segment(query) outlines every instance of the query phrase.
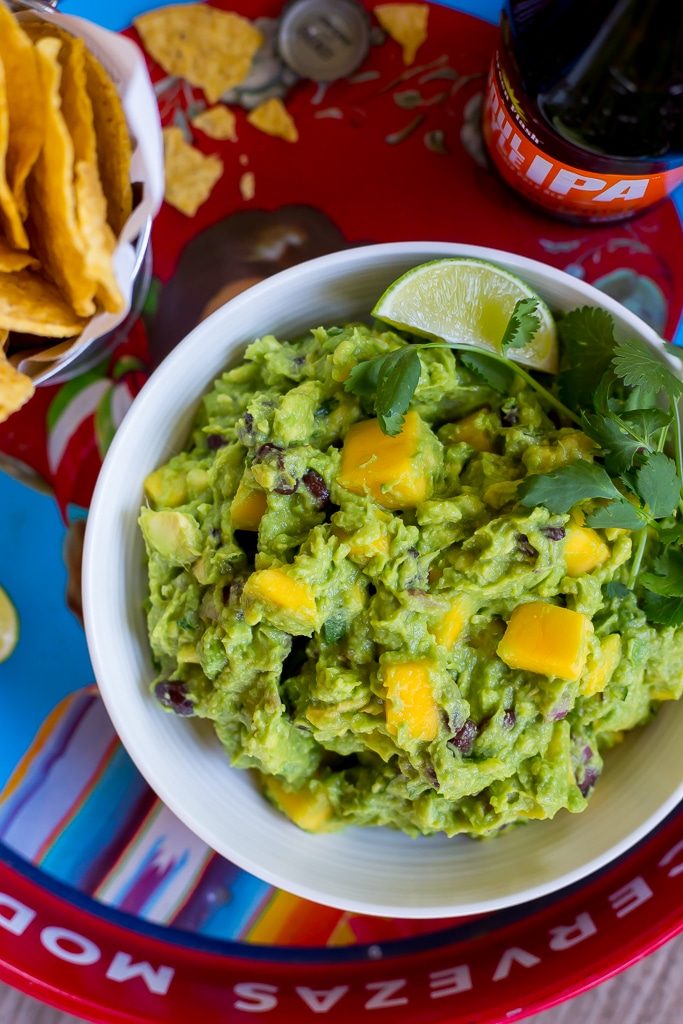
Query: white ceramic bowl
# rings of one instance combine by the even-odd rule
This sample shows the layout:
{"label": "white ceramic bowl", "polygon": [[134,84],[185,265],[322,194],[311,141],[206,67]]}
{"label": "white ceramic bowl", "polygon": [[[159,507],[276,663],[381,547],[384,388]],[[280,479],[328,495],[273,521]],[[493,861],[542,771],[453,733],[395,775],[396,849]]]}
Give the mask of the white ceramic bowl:
{"label": "white ceramic bowl", "polygon": [[377,915],[436,918],[478,913],[529,900],[578,880],[619,855],[651,830],[683,798],[683,705],[666,705],[647,728],[636,732],[606,758],[606,768],[587,809],[581,816],[562,812],[552,821],[533,823],[485,842],[437,837],[414,839],[387,829],[356,829],[317,837],[301,831],[263,800],[248,772],[232,769],[209,723],[164,714],[147,691],[152,671],[142,606],[146,590],[143,547],[136,523],[145,475],[184,445],[197,402],[223,368],[238,360],[245,344],[267,332],[286,339],[312,326],[364,317],[387,285],[407,269],[439,256],[475,256],[495,261],[518,273],[556,309],[564,310],[584,304],[601,305],[612,313],[620,330],[661,346],[654,332],[624,307],[581,281],[541,263],[496,250],[457,244],[420,242],[376,245],[334,253],[284,271],[233,299],[197,327],[164,361],[138,396],[116,436],[101,472],[88,520],[84,559],[83,593],[88,644],[101,694],[123,743],[152,788],[182,821],[216,851],[271,884],[322,904]]}

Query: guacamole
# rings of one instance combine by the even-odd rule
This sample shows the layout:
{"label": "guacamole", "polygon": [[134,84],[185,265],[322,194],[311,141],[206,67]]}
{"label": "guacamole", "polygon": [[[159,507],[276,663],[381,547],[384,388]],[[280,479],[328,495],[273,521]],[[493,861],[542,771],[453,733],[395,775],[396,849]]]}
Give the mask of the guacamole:
{"label": "guacamole", "polygon": [[407,344],[396,332],[355,324],[316,330],[290,343],[266,335],[249,346],[241,363],[223,374],[203,399],[187,447],[147,478],[140,522],[146,545],[149,576],[148,628],[157,675],[152,686],[158,702],[172,713],[210,718],[232,764],[258,772],[265,796],[301,827],[316,832],[348,826],[386,825],[409,833],[485,836],[510,824],[583,810],[602,770],[604,753],[683,689],[683,629],[649,625],[632,592],[619,585],[632,549],[631,533],[622,529],[594,530],[584,524],[590,501],[563,515],[521,505],[515,496],[522,479],[580,460],[591,462],[599,450],[581,430],[559,426],[521,379],[503,396],[470,373],[451,350],[422,350],[420,381],[400,434],[387,437],[362,401],[344,387],[355,364]]}

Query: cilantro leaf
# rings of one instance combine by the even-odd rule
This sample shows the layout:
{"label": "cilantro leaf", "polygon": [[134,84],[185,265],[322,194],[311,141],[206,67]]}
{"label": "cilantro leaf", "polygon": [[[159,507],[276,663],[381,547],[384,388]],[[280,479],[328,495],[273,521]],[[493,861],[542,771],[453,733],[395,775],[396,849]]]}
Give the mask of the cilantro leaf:
{"label": "cilantro leaf", "polygon": [[665,597],[683,597],[683,552],[674,549],[660,555],[655,562],[654,566],[655,572],[648,572],[640,575],[639,582],[649,591]]}
{"label": "cilantro leaf", "polygon": [[677,506],[681,496],[681,482],[678,476],[675,462],[662,452],[653,452],[636,474],[636,491],[648,507],[653,518],[658,519],[665,518],[673,513]]}
{"label": "cilantro leaf", "polygon": [[648,620],[657,624],[676,627],[683,624],[683,598],[669,598],[646,591],[643,601],[643,607]]}
{"label": "cilantro leaf", "polygon": [[606,596],[611,597],[618,597],[620,598],[627,597],[633,593],[626,585],[619,581],[615,581],[613,580],[606,583],[603,588]]}
{"label": "cilantro leaf", "polygon": [[385,355],[382,355],[359,362],[352,369],[344,385],[344,390],[374,403],[378,380]]}
{"label": "cilantro leaf", "polygon": [[617,418],[612,414],[607,415],[600,413],[590,415],[583,413],[584,432],[595,441],[602,448],[606,469],[615,476],[621,475],[632,467],[635,458],[642,447],[642,442],[630,436],[621,429]]}
{"label": "cilantro leaf", "polygon": [[417,350],[409,345],[392,352],[383,359],[379,372],[375,400],[375,409],[381,429],[386,434],[392,436],[400,433],[404,420],[404,415],[408,408],[420,379],[421,363]]}
{"label": "cilantro leaf", "polygon": [[621,413],[619,418],[625,425],[631,435],[636,438],[641,440],[644,445],[654,447],[653,442],[654,435],[663,429],[669,427],[672,421],[672,412],[654,408],[637,408]]}
{"label": "cilantro leaf", "polygon": [[593,498],[605,498],[619,501],[622,497],[605,470],[596,464],[579,461],[542,475],[532,475],[526,478],[518,490],[522,505],[529,507],[543,505],[553,513],[564,514],[581,501]]}
{"label": "cilantro leaf", "polygon": [[598,509],[586,518],[587,525],[596,528],[620,528],[635,531],[644,527],[647,523],[635,507],[625,498],[621,497],[608,502],[606,506]]}
{"label": "cilantro leaf", "polygon": [[464,352],[459,352],[458,356],[462,364],[494,390],[504,395],[508,395],[515,375],[514,371],[504,364],[489,357],[484,353]]}
{"label": "cilantro leaf", "polygon": [[561,373],[558,380],[561,397],[570,408],[592,407],[596,383],[609,368],[614,354],[614,321],[610,314],[601,308],[585,306],[570,312],[559,321],[558,326],[566,367]]}
{"label": "cilantro leaf", "polygon": [[501,352],[506,353],[509,348],[523,348],[531,343],[542,322],[538,313],[538,300],[534,297],[519,299],[514,307],[501,341]]}
{"label": "cilantro leaf", "polygon": [[679,379],[668,367],[664,361],[641,339],[634,337],[624,341],[618,342],[614,351],[612,363],[615,373],[628,386],[634,388],[638,387],[658,392],[665,392],[672,400],[683,395],[683,380]]}
{"label": "cilantro leaf", "polygon": [[325,621],[322,627],[321,633],[324,643],[329,644],[334,644],[344,637],[347,632],[347,621],[342,617],[334,615]]}

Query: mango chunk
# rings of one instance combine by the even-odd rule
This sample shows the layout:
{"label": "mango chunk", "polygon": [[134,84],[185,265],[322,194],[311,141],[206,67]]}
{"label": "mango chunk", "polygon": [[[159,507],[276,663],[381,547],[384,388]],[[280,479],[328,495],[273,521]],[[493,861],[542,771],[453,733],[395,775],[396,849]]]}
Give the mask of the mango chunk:
{"label": "mango chunk", "polygon": [[610,549],[596,531],[588,527],[570,525],[567,529],[564,545],[564,554],[568,575],[574,577],[589,573],[601,565],[609,558]]}
{"label": "mango chunk", "polygon": [[569,681],[578,680],[585,668],[588,650],[588,641],[593,631],[592,623],[588,617],[575,611],[543,602],[537,601],[517,606],[512,613],[504,635],[497,648],[497,654],[510,668],[528,671],[552,677],[556,676]]}
{"label": "mango chunk", "polygon": [[415,412],[408,412],[402,430],[396,437],[383,434],[376,419],[356,423],[349,429],[343,445],[338,483],[354,494],[369,494],[383,507],[391,509],[415,507],[430,496],[432,489],[432,478],[436,440],[427,426]]}
{"label": "mango chunk", "polygon": [[431,683],[431,677],[435,664],[427,659],[383,665],[381,677],[387,693],[386,702],[386,716],[387,728],[390,734],[396,735],[400,726],[405,723],[413,739],[428,742],[434,739],[438,732],[439,717]]}
{"label": "mango chunk", "polygon": [[245,619],[249,625],[254,625],[263,618],[279,628],[294,635],[309,635],[319,626],[317,609],[313,592],[308,584],[294,577],[282,568],[270,568],[253,572],[246,582],[243,591],[242,600],[245,611]]}
{"label": "mango chunk", "polygon": [[144,495],[153,503],[156,508],[164,507],[169,508],[174,508],[187,502],[188,496],[186,482],[184,474],[165,465],[150,473],[144,481]]}
{"label": "mango chunk", "polygon": [[231,520],[234,529],[254,532],[258,530],[261,519],[266,509],[266,493],[258,488],[250,488],[242,478],[233,498],[230,509]]}
{"label": "mango chunk", "polygon": [[265,791],[272,801],[300,828],[312,832],[323,831],[332,814],[332,809],[326,794],[322,788],[317,788],[313,790],[306,788],[296,791],[288,790],[280,780],[272,776],[268,776],[263,779]]}
{"label": "mango chunk", "polygon": [[448,443],[459,442],[465,442],[478,452],[494,452],[493,440],[488,432],[481,424],[481,417],[477,411],[465,417],[453,424],[449,424],[448,431]]}
{"label": "mango chunk", "polygon": [[601,641],[598,654],[593,658],[589,658],[586,670],[582,677],[580,687],[582,695],[589,697],[604,690],[613,675],[620,660],[622,647],[620,634],[610,634]]}
{"label": "mango chunk", "polygon": [[432,631],[436,642],[447,648],[451,648],[458,638],[471,615],[473,610],[473,603],[469,596],[465,594],[456,596],[450,608]]}
{"label": "mango chunk", "polygon": [[364,565],[377,555],[387,557],[389,550],[391,538],[384,532],[392,520],[391,514],[377,510],[361,528],[351,533],[337,526],[333,527],[333,533],[349,547],[349,556],[354,561]]}

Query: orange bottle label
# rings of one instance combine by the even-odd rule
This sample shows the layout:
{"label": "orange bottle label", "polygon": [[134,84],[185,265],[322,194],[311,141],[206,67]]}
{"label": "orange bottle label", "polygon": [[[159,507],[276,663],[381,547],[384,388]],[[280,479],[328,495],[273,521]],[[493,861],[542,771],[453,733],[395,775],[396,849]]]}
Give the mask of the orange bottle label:
{"label": "orange bottle label", "polygon": [[511,89],[506,88],[497,60],[493,60],[489,78],[483,118],[484,136],[492,159],[502,177],[515,188],[534,202],[554,211],[591,220],[617,219],[644,209],[668,195],[683,181],[683,166],[650,175],[597,174],[559,161],[540,148],[539,141],[524,123]]}

